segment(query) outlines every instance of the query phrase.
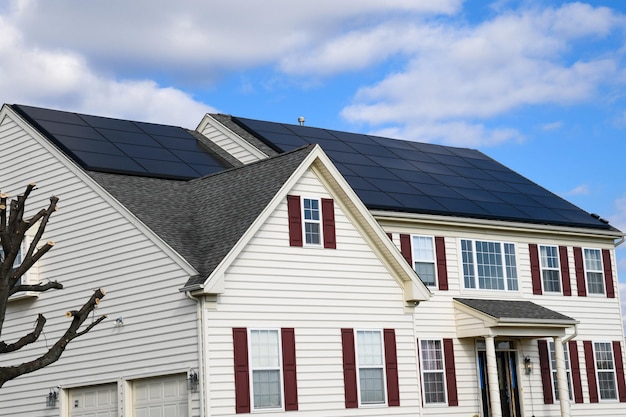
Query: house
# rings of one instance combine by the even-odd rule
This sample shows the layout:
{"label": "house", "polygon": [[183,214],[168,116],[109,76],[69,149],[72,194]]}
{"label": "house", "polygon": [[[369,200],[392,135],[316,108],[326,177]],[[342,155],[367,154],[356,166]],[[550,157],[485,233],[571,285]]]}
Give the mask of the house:
{"label": "house", "polygon": [[[4,105],[0,113],[0,186],[14,196],[33,180],[39,185],[28,206],[36,211],[52,193],[62,199],[44,237],[59,243],[39,263],[28,279],[62,281],[66,289],[11,299],[4,339],[20,338],[40,311],[49,318],[44,337],[27,350],[2,359],[15,363],[42,352],[64,329],[63,311],[81,304],[95,286],[106,288],[107,296],[97,310],[110,318],[73,342],[58,363],[7,383],[0,392],[0,416],[222,416],[240,414],[323,416],[469,416],[623,416],[626,412],[623,335],[614,251],[625,235],[603,220],[583,211],[477,151],[212,114],[204,116],[195,130],[17,105]],[[46,404],[48,393],[58,393],[59,401]]]}

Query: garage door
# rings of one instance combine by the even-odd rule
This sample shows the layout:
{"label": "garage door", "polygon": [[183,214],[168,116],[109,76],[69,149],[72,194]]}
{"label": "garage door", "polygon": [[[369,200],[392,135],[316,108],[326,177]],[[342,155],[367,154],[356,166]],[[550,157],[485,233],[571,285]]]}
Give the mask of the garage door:
{"label": "garage door", "polygon": [[173,376],[145,379],[134,381],[133,386],[133,391],[134,417],[188,417],[188,404],[186,374]]}
{"label": "garage door", "polygon": [[117,384],[100,385],[87,387],[75,388],[69,390],[69,405],[71,417],[117,417]]}

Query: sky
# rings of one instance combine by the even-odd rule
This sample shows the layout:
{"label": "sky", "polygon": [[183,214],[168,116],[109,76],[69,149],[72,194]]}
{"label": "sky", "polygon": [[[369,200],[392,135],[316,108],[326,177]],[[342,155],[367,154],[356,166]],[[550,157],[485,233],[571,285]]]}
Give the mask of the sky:
{"label": "sky", "polygon": [[[213,1],[185,0],[8,0],[0,2],[0,102],[35,106],[195,128],[206,112],[220,112],[242,117],[296,124],[300,115],[312,126],[477,149],[591,213],[596,213],[621,230],[626,232],[626,140],[626,1],[480,0],[243,0]],[[626,243],[616,248],[622,300],[626,300]]]}

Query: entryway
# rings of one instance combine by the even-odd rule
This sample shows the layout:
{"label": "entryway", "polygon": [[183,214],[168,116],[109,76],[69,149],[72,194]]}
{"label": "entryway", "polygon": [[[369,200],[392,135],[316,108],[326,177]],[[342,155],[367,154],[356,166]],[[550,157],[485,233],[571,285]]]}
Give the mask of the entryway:
{"label": "entryway", "polygon": [[[521,417],[521,410],[518,381],[517,351],[513,347],[513,343],[509,341],[496,341],[496,357],[498,381],[500,396],[501,412],[503,417]],[[487,366],[487,357],[484,340],[477,340],[478,359],[478,368],[482,405],[483,417],[491,417],[488,381]]]}

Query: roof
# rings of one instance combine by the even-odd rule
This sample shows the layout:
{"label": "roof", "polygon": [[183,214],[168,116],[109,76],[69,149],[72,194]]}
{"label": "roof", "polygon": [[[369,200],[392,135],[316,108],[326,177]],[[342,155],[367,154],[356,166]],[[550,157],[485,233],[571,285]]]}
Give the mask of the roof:
{"label": "roof", "polygon": [[310,143],[319,144],[369,209],[466,217],[475,218],[614,230],[611,226],[487,156],[478,150],[414,142],[326,129],[232,117],[230,125],[237,124],[278,152],[285,152]]}
{"label": "roof", "polygon": [[479,299],[454,298],[454,300],[491,317],[499,321],[521,321],[534,322],[538,321],[563,322],[567,322],[576,323],[576,320],[572,318],[529,301],[517,300],[501,300]]}
{"label": "roof", "polygon": [[[501,164],[477,150],[414,142],[312,127],[262,121],[217,114],[212,117],[270,157],[311,144],[319,144],[369,210],[376,210],[531,223],[615,231],[609,224],[579,208]],[[165,179],[189,180],[224,171],[241,164],[198,132],[174,126],[100,117],[20,105],[11,105],[12,109],[23,117],[78,164],[88,171]]]}
{"label": "roof", "polygon": [[96,172],[89,172],[95,180],[190,263],[201,274],[190,279],[184,287],[201,285],[234,246],[315,146],[306,146],[271,158],[190,181],[181,181]]}

